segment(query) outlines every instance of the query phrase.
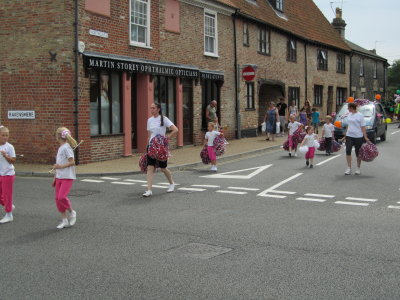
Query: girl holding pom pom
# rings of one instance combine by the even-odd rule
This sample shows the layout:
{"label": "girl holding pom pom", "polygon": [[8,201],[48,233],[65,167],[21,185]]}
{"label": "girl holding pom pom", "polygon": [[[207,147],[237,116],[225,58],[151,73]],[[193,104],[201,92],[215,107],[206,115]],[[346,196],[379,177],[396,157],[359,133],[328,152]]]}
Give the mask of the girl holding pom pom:
{"label": "girl holding pom pom", "polygon": [[305,156],[306,160],[306,166],[310,166],[310,168],[313,168],[313,163],[315,151],[315,139],[316,141],[318,135],[314,134],[314,128],[311,126],[307,126],[306,129],[306,135],[303,140],[300,146],[300,147],[304,146],[308,146],[308,150]]}

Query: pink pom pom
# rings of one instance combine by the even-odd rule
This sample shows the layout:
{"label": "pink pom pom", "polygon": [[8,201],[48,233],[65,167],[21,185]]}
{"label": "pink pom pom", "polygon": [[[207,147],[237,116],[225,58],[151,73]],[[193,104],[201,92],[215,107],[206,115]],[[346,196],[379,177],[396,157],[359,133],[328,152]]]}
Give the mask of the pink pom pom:
{"label": "pink pom pom", "polygon": [[203,164],[208,164],[212,161],[209,158],[208,154],[207,145],[205,145],[202,149],[200,153],[201,161],[202,159]]}
{"label": "pink pom pom", "polygon": [[364,143],[361,147],[359,153],[359,157],[360,157],[362,161],[369,162],[373,161],[379,154],[378,148],[374,144],[370,143]]}

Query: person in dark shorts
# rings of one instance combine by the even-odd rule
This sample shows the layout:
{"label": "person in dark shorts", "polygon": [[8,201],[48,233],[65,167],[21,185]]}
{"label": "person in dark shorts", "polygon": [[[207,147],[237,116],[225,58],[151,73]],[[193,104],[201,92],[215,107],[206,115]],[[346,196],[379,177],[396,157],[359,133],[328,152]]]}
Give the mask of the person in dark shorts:
{"label": "person in dark shorts", "polygon": [[287,103],[286,105],[285,100],[282,96],[280,99],[280,101],[277,105],[279,115],[279,119],[281,131],[280,137],[285,135],[284,130],[285,132],[285,126],[287,122],[286,116],[287,110]]}

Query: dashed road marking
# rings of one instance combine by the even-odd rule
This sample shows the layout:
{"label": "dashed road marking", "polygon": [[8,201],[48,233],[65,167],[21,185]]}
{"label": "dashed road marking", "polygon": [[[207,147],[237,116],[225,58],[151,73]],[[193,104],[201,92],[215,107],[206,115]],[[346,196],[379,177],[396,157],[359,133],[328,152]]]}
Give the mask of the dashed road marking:
{"label": "dashed road marking", "polygon": [[304,201],[319,202],[324,202],[327,200],[325,199],[310,198],[306,197],[298,197],[300,198],[296,198],[296,200]]}
{"label": "dashed road marking", "polygon": [[275,198],[282,199],[287,197],[285,196],[279,195],[269,194],[265,194],[263,195],[262,196],[262,197]]}
{"label": "dashed road marking", "polygon": [[325,160],[320,162],[317,164],[315,165],[318,166],[322,165],[340,156],[342,155],[340,154],[333,156]]}
{"label": "dashed road marking", "polygon": [[357,201],[373,202],[375,202],[379,200],[377,199],[361,198],[350,197],[347,197],[345,198],[346,200]]}
{"label": "dashed road marking", "polygon": [[399,133],[400,133],[400,130],[396,131],[395,131],[390,134],[393,135]]}
{"label": "dashed road marking", "polygon": [[258,191],[261,189],[256,188],[252,188],[240,187],[228,187],[228,189],[238,190],[249,191]]}
{"label": "dashed road marking", "polygon": [[[217,174],[202,176],[200,177],[208,178],[227,179],[250,179],[265,170],[272,166],[272,163],[268,165],[258,167],[243,169],[235,171],[226,172]],[[256,170],[246,175],[231,175],[234,174],[239,173],[241,172],[248,171],[251,170]]]}
{"label": "dashed road marking", "polygon": [[[164,185],[170,185],[170,183],[168,182],[162,182],[157,184]],[[175,183],[174,184],[175,186],[179,186],[181,184]]]}
{"label": "dashed road marking", "polygon": [[305,196],[315,197],[328,198],[333,198],[336,196],[332,195],[318,194],[309,193],[306,193]]}
{"label": "dashed road marking", "polygon": [[281,194],[285,194],[292,195],[296,194],[296,192],[288,191],[274,190],[270,192]]}
{"label": "dashed road marking", "polygon": [[232,194],[243,195],[248,193],[246,192],[234,191],[226,190],[218,190],[215,192],[220,193]]}
{"label": "dashed road marking", "polygon": [[[267,197],[268,194],[277,192],[278,193],[283,192],[281,191],[275,191],[275,189],[285,184],[290,181],[295,179],[300,176],[304,174],[302,173],[298,173],[280,182],[265,190],[258,194],[257,196]],[[284,198],[287,196],[281,196],[279,197],[275,197],[278,198]],[[296,193],[294,192],[284,192],[287,193]]]}
{"label": "dashed road marking", "polygon": [[389,205],[388,208],[395,209],[400,209],[400,206],[397,206]]}
{"label": "dashed road marking", "polygon": [[335,204],[351,205],[358,206],[369,206],[369,204],[367,203],[351,202],[340,201],[336,201]]}
{"label": "dashed road marking", "polygon": [[99,180],[89,179],[83,179],[79,181],[85,182],[96,183],[100,183],[105,182],[103,180]]}
{"label": "dashed road marking", "polygon": [[190,185],[193,187],[197,187],[212,188],[220,188],[220,186],[218,185],[200,185],[196,184],[194,185]]}
{"label": "dashed road marking", "polygon": [[206,191],[206,189],[198,188],[186,188],[182,187],[184,188],[178,188],[178,190],[187,191],[197,191],[199,192]]}
{"label": "dashed road marking", "polygon": [[125,185],[133,185],[137,183],[129,182],[124,182],[114,181],[116,182],[111,182],[112,184]]}
{"label": "dashed road marking", "polygon": [[[168,186],[158,185],[152,185],[152,187],[157,188],[168,189]],[[148,186],[144,184],[141,186],[146,187]]]}
{"label": "dashed road marking", "polygon": [[143,183],[147,183],[147,181],[141,180],[127,179],[123,180],[129,182]]}
{"label": "dashed road marking", "polygon": [[100,177],[101,179],[108,180],[117,181],[115,180],[120,180],[120,178],[110,177]]}

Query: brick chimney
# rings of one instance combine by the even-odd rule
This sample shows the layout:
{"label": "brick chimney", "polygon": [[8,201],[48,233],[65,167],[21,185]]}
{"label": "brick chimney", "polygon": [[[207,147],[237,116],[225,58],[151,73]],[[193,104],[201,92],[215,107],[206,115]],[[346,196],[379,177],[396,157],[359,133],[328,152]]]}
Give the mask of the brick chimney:
{"label": "brick chimney", "polygon": [[339,33],[344,40],[345,38],[345,28],[347,24],[346,23],[342,18],[342,9],[338,8],[336,8],[336,18],[333,19],[332,25]]}

